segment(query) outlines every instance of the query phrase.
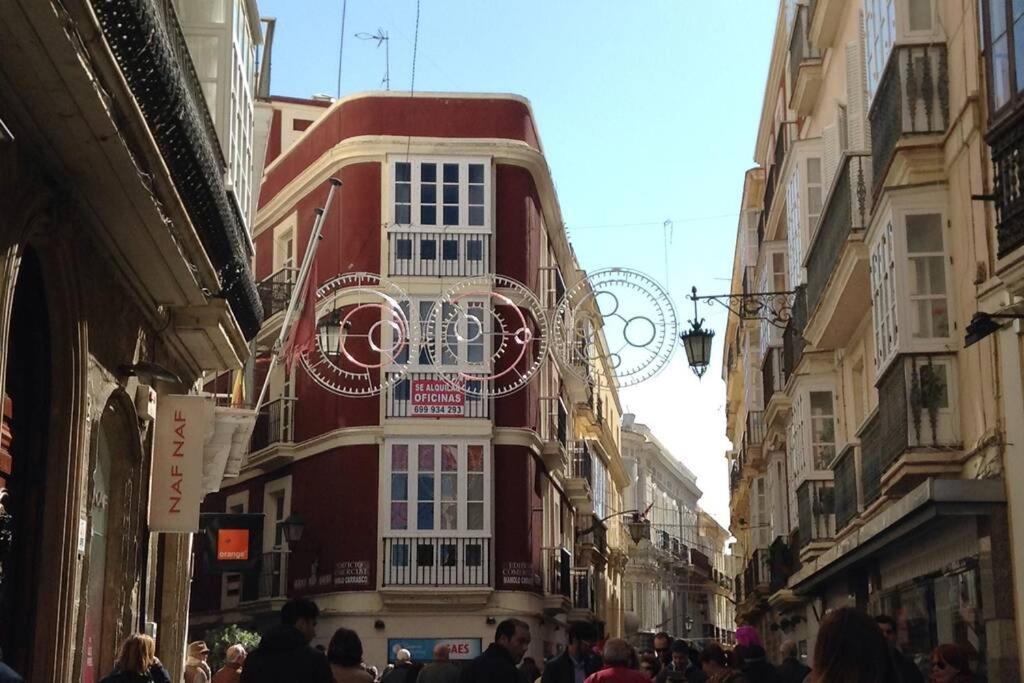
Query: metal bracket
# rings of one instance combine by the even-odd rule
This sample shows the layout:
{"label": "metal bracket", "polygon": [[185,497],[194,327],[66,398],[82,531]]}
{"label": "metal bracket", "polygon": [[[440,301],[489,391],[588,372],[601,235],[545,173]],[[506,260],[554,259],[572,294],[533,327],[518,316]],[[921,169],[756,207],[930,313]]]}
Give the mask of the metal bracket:
{"label": "metal bracket", "polygon": [[735,314],[742,320],[763,320],[780,329],[784,329],[792,316],[792,309],[796,292],[795,290],[775,292],[734,293],[696,296],[696,288],[692,288],[692,294],[686,297],[694,302],[701,301],[707,301],[709,305],[713,302],[723,306]]}

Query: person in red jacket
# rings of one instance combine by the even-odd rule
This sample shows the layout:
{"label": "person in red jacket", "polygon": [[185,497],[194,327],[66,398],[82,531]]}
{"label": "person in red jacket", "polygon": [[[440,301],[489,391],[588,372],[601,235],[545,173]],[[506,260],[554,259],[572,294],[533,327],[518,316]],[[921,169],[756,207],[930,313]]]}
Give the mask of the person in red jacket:
{"label": "person in red jacket", "polygon": [[633,649],[625,640],[614,638],[605,642],[603,653],[603,659],[605,668],[591,675],[586,679],[586,683],[650,683],[648,677],[636,670],[629,668],[633,653]]}

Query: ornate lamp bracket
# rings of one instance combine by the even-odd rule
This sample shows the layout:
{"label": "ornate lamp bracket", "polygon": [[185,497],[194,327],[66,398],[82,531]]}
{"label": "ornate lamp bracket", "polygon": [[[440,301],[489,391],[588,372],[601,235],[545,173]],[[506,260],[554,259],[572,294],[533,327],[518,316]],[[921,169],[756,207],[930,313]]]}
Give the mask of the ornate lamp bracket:
{"label": "ornate lamp bracket", "polygon": [[726,308],[735,314],[742,320],[763,320],[780,329],[784,329],[792,316],[792,309],[796,291],[732,293],[698,296],[696,288],[692,287],[692,293],[686,298],[695,302],[704,301],[709,304],[716,303]]}

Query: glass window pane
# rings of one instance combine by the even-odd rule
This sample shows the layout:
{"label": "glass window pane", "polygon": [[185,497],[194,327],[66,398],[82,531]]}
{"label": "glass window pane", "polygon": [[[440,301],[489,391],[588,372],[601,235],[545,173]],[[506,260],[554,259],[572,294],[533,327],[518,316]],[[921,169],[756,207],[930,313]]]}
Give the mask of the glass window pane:
{"label": "glass window pane", "polygon": [[450,261],[458,260],[458,242],[455,240],[443,240],[442,245],[442,256],[443,260]]}
{"label": "glass window pane", "polygon": [[391,499],[394,501],[400,501],[407,500],[408,482],[408,475],[404,473],[392,474],[391,481]]}
{"label": "glass window pane", "polygon": [[928,403],[934,399],[937,407],[941,409],[949,408],[948,395],[948,379],[946,366],[938,364],[920,366],[918,373],[922,393],[927,394]]}
{"label": "glass window pane", "polygon": [[411,201],[411,186],[407,183],[397,183],[395,190],[395,201],[401,203],[407,203]]}
{"label": "glass window pane", "polygon": [[467,503],[467,529],[472,530],[482,530],[484,527],[484,510],[483,503]]}
{"label": "glass window pane", "polygon": [[819,416],[832,415],[833,407],[832,392],[810,392],[810,402],[812,415]]}
{"label": "glass window pane", "polygon": [[481,206],[470,206],[468,211],[469,215],[469,225],[474,226],[480,226],[484,225],[484,208]]}
{"label": "glass window pane", "polygon": [[944,257],[937,256],[928,258],[927,261],[929,272],[930,293],[935,294],[945,294],[946,290],[944,267]]}
{"label": "glass window pane", "polygon": [[421,163],[420,179],[424,182],[436,182],[437,175],[436,174],[436,164],[430,163]]}
{"label": "glass window pane", "polygon": [[469,471],[482,472],[483,470],[483,446],[479,445],[470,445],[468,448],[467,468]]}
{"label": "glass window pane", "polygon": [[421,203],[430,204],[435,204],[437,195],[436,189],[437,189],[435,184],[421,184]]}
{"label": "glass window pane", "polygon": [[[469,240],[467,243],[467,260],[472,261],[482,261],[482,240]],[[473,209],[471,208],[470,213],[472,219]],[[472,221],[471,219],[471,224],[475,224]],[[481,219],[481,225],[482,223],[482,217]]]}
{"label": "glass window pane", "polygon": [[437,211],[435,206],[422,205],[420,209],[421,213],[420,218],[420,225],[436,225],[436,219]]}
{"label": "glass window pane", "polygon": [[420,256],[422,260],[436,260],[436,241],[432,239],[427,240],[421,240],[420,245]]}
{"label": "glass window pane", "polygon": [[909,29],[912,31],[927,31],[932,29],[932,0],[909,0],[908,6],[909,20]]}
{"label": "glass window pane", "polygon": [[417,497],[419,501],[430,501],[434,500],[434,474],[419,474],[417,478],[418,483],[417,490]]}
{"label": "glass window pane", "polygon": [[187,46],[192,59],[197,76],[202,80],[216,80],[218,76],[219,52],[219,39],[215,36],[192,35],[187,37]]}
{"label": "glass window pane", "polygon": [[417,529],[422,530],[430,530],[434,529],[434,507],[433,503],[419,503],[417,506]]}
{"label": "glass window pane", "polygon": [[411,179],[411,165],[407,162],[400,162],[395,164],[395,178],[397,182],[409,182]]}
{"label": "glass window pane", "polygon": [[458,447],[455,445],[447,444],[441,446],[442,461],[441,466],[442,471],[452,472],[458,470]]}
{"label": "glass window pane", "polygon": [[[453,567],[457,565],[457,560],[458,556],[456,544],[446,543],[439,546],[440,566]],[[444,528],[455,528],[453,527],[441,527]]]}
{"label": "glass window pane", "polygon": [[407,205],[395,205],[395,223],[403,225],[408,225],[411,221],[411,207]]}
{"label": "glass window pane", "polygon": [[402,260],[410,260],[412,257],[412,240],[406,238],[396,240],[396,258]]}
{"label": "glass window pane", "polygon": [[1024,83],[1024,15],[1014,21],[1014,55],[1017,89],[1018,93]]}
{"label": "glass window pane", "polygon": [[471,185],[469,188],[469,204],[484,204],[484,187],[481,185]]}
{"label": "glass window pane", "polygon": [[484,498],[484,479],[482,474],[471,474],[467,476],[467,500],[472,501],[482,501]]}
{"label": "glass window pane", "polygon": [[990,33],[993,39],[999,38],[1006,31],[1006,0],[989,0],[989,5]]}
{"label": "glass window pane", "polygon": [[458,479],[457,474],[444,474],[441,478],[441,499],[447,501],[457,500],[457,483]]}
{"label": "glass window pane", "polygon": [[442,503],[441,508],[441,513],[440,528],[445,530],[458,529],[458,503]]}
{"label": "glass window pane", "polygon": [[992,74],[991,90],[994,109],[998,109],[1007,103],[1010,97],[1010,71],[1008,37],[1004,34],[993,42],[990,59]]}
{"label": "glass window pane", "polygon": [[446,185],[443,186],[443,200],[445,204],[457,204],[459,200],[459,189],[458,185]]}
{"label": "glass window pane", "polygon": [[932,320],[932,336],[937,337],[949,337],[949,331],[948,308],[946,299],[934,299],[930,301],[931,314]]}
{"label": "glass window pane", "polygon": [[[1014,20],[1018,18],[1024,14],[1024,0],[1012,0],[1012,17]],[[998,4],[1002,4],[1001,0]]]}
{"label": "glass window pane", "polygon": [[807,181],[809,185],[817,184],[821,183],[821,158],[807,158]]}
{"label": "glass window pane", "polygon": [[434,470],[435,448],[432,444],[421,444],[418,448],[418,467],[420,472],[431,472]]}
{"label": "glass window pane", "polygon": [[457,226],[459,223],[459,210],[457,206],[445,206],[443,210],[443,225],[448,226]]}
{"label": "glass window pane", "polygon": [[396,544],[391,547],[391,566],[401,567],[408,566],[409,558],[409,546],[406,544]]}
{"label": "glass window pane", "polygon": [[481,164],[469,164],[468,170],[469,180],[470,183],[484,183],[484,166]]}
{"label": "glass window pane", "polygon": [[416,564],[421,567],[426,566],[432,566],[434,563],[434,547],[429,543],[418,543],[416,547]]}
{"label": "glass window pane", "polygon": [[468,567],[477,567],[482,565],[482,546],[477,543],[466,545],[464,549],[464,565]]}
{"label": "glass window pane", "polygon": [[940,214],[918,214],[906,216],[907,246],[909,253],[931,253],[943,251],[943,240]]}
{"label": "glass window pane", "polygon": [[467,344],[467,361],[470,363],[478,364],[483,362],[484,350],[482,340],[479,342]]}
{"label": "glass window pane", "polygon": [[443,180],[447,183],[457,183],[459,179],[459,168],[458,164],[446,164],[443,165]]}
{"label": "glass window pane", "polygon": [[393,444],[391,448],[392,460],[391,470],[395,471],[404,471],[408,470],[408,445],[404,444]]}
{"label": "glass window pane", "polygon": [[408,525],[407,510],[407,503],[401,502],[393,502],[391,505],[391,529],[396,530],[402,530],[407,529]]}
{"label": "glass window pane", "polygon": [[179,19],[182,24],[202,23],[223,24],[227,22],[225,0],[188,0],[184,2],[176,3],[175,6]]}

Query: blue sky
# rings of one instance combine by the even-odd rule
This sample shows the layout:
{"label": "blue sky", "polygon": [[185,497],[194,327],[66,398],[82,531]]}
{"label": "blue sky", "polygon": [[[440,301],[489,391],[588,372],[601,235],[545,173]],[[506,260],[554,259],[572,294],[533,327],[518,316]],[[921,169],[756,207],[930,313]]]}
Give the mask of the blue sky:
{"label": "blue sky", "polygon": [[[531,99],[569,233],[583,266],[588,270],[616,266],[642,270],[668,287],[682,325],[693,316],[693,304],[683,298],[693,284],[704,294],[728,291],[743,173],[751,165],[777,7],[775,0],[669,0],[635,2],[544,0],[421,0],[415,87],[417,91],[511,92]],[[722,524],[728,521],[728,494],[724,453],[730,445],[724,436],[724,385],[719,378],[725,310],[701,306],[700,312],[720,334],[715,344],[715,364],[700,382],[689,372],[681,347],[670,366],[655,379],[623,391],[623,408],[633,412],[695,473],[705,494],[702,503]],[[271,85],[272,94],[309,97],[315,93],[336,94],[342,0],[259,0],[261,14],[277,18]],[[384,48],[354,36],[383,29],[389,33],[391,90],[410,89],[416,17],[416,0],[347,0],[341,94],[380,89],[385,67]],[[670,243],[662,223],[668,218],[674,222]]]}

